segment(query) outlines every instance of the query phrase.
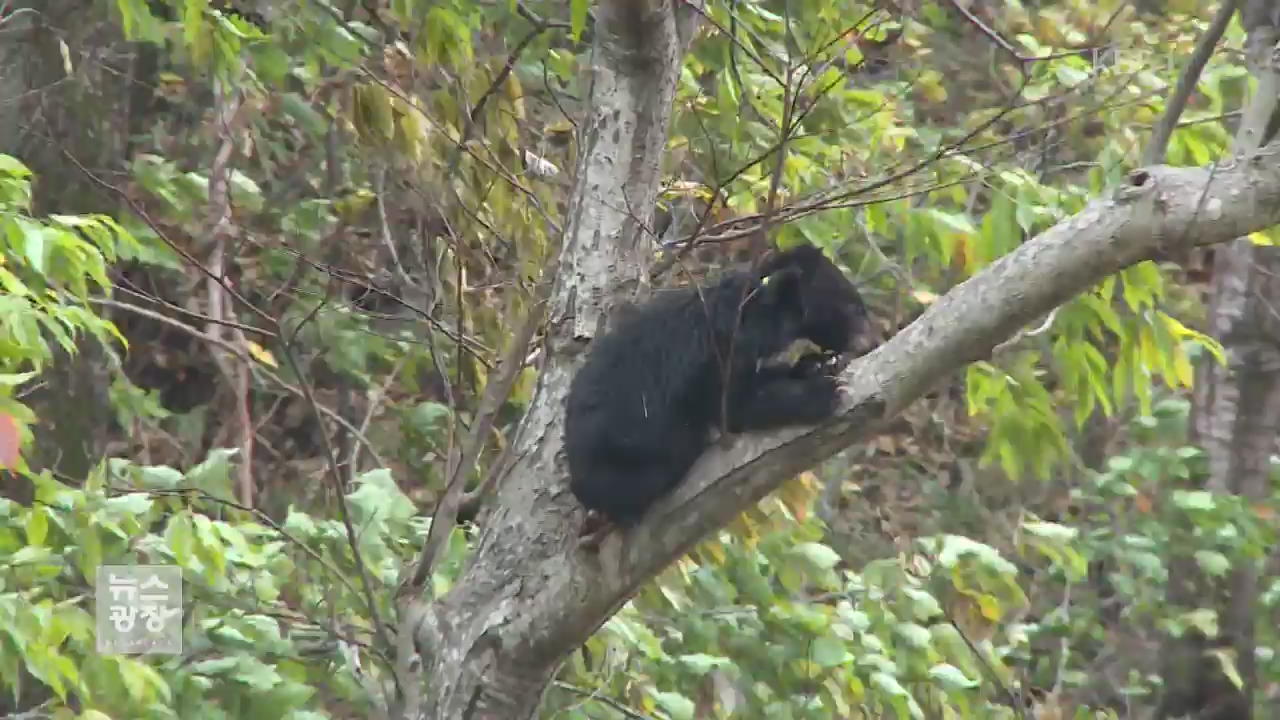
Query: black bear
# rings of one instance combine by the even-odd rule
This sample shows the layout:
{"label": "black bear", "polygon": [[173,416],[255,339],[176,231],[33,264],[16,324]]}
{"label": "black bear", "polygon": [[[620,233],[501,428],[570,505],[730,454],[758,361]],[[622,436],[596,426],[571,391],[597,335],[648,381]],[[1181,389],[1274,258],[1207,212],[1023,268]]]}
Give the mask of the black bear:
{"label": "black bear", "polygon": [[633,524],[656,500],[676,486],[713,439],[712,430],[722,427],[730,433],[820,422],[835,412],[840,392],[822,353],[809,354],[793,365],[770,363],[770,358],[804,338],[831,354],[867,349],[867,312],[857,289],[815,246],[803,245],[768,257],[758,269],[728,271],[715,285],[658,291],[651,301],[626,313],[613,330],[596,339],[583,366],[572,381],[567,402],[565,440],[572,492],[584,506],[623,526]]}

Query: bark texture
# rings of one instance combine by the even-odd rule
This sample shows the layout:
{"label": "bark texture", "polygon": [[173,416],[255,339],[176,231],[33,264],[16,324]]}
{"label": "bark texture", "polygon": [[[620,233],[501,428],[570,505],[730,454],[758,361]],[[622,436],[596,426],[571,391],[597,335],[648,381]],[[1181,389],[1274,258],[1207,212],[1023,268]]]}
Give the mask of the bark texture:
{"label": "bark texture", "polygon": [[[607,611],[591,587],[593,574],[563,561],[575,553],[576,531],[582,517],[563,480],[564,467],[560,457],[564,402],[569,381],[585,342],[605,328],[607,315],[617,301],[633,294],[646,273],[653,235],[651,229],[672,103],[686,45],[699,15],[681,0],[614,0],[597,4],[588,117],[579,129],[580,154],[546,332],[548,351],[534,399],[515,442],[517,460],[496,489],[497,496],[472,564],[451,593],[430,607],[415,599],[401,610],[401,672],[405,671],[404,633],[414,632],[428,686],[421,697],[407,699],[405,716],[446,719],[533,718],[543,692],[564,655],[581,644],[629,594],[615,593]],[[567,611],[559,623],[527,610],[549,603]]]}
{"label": "bark texture", "polygon": [[[1224,365],[1205,360],[1198,369],[1192,416],[1193,441],[1207,453],[1208,472],[1203,485],[1212,492],[1260,501],[1269,495],[1269,467],[1280,429],[1280,315],[1280,248],[1260,246],[1239,237],[1216,251],[1210,303],[1210,333],[1223,345],[1228,362]],[[1220,633],[1215,639],[1194,631],[1166,641],[1163,697],[1159,717],[1194,717],[1209,720],[1246,720],[1251,717],[1256,680],[1255,631],[1259,568],[1256,563],[1234,567],[1225,580],[1205,575],[1193,558],[1175,558],[1171,565],[1170,601],[1180,609],[1213,608],[1218,612]],[[1269,0],[1250,0],[1241,11],[1248,35],[1249,63],[1258,81],[1258,92],[1242,121],[1235,142],[1242,151],[1265,141],[1280,99],[1280,60],[1276,53],[1278,11]],[[1223,670],[1221,655],[1235,664],[1243,685],[1237,686]]]}

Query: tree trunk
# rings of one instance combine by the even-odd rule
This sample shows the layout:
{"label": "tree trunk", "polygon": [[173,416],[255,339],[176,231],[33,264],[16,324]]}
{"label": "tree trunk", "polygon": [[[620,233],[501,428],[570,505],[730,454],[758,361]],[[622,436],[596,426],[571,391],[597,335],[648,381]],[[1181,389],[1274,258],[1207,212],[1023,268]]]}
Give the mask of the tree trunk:
{"label": "tree trunk", "polygon": [[[135,82],[138,55],[128,52],[104,4],[85,0],[62,0],[58,2],[19,2],[9,9],[0,42],[0,152],[18,157],[35,172],[35,213],[113,212],[119,208],[117,198],[102,191],[65,157],[69,155],[101,177],[123,167],[130,129],[137,129],[136,103],[150,98],[140,94],[139,88],[150,88],[150,82]],[[101,458],[115,415],[108,400],[109,366],[98,345],[83,342],[74,356],[58,350],[42,384],[27,399],[41,422],[35,429],[31,467],[51,469],[67,477],[84,478]],[[0,494],[23,499],[30,491],[25,480],[0,489]]]}
{"label": "tree trunk", "polygon": [[583,643],[638,587],[641,577],[607,595],[593,592],[591,580],[601,569],[581,564],[585,557],[575,549],[580,516],[560,478],[564,475],[559,456],[564,398],[583,342],[602,331],[610,308],[645,277],[652,246],[651,229],[671,109],[685,48],[697,15],[680,0],[615,0],[596,5],[589,115],[580,129],[580,154],[553,296],[547,337],[548,351],[531,408],[515,441],[518,460],[496,489],[497,497],[472,564],[450,594],[429,610],[412,601],[402,614],[402,632],[417,631],[424,675],[432,684],[425,696],[401,698],[405,717],[478,720],[534,717],[545,689],[565,655]]}
{"label": "tree trunk", "polygon": [[[1259,246],[1240,237],[1216,252],[1210,304],[1210,331],[1223,346],[1228,360],[1225,367],[1207,358],[1198,369],[1192,416],[1193,441],[1207,453],[1208,473],[1203,486],[1216,493],[1237,495],[1259,501],[1269,496],[1269,466],[1280,424],[1280,320],[1274,308],[1280,307],[1280,248]],[[1165,693],[1158,713],[1162,717],[1191,716],[1208,720],[1246,720],[1251,716],[1256,678],[1254,636],[1259,567],[1255,562],[1235,566],[1225,581],[1204,575],[1193,558],[1178,557],[1171,561],[1170,599],[1176,608],[1210,607],[1218,612],[1220,633],[1215,639],[1193,631],[1166,641],[1164,677]],[[1248,37],[1249,62],[1259,81],[1257,95],[1244,116],[1236,140],[1237,150],[1248,150],[1265,140],[1280,97],[1280,71],[1271,53],[1278,37],[1275,10],[1267,0],[1251,0],[1241,12]],[[1222,655],[1233,661],[1243,684],[1238,687],[1223,670]]]}

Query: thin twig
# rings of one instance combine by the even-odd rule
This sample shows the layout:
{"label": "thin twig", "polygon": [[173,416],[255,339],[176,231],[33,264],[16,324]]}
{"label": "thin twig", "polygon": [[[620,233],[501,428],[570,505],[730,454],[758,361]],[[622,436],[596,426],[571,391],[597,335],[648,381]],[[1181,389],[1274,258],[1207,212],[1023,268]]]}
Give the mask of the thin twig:
{"label": "thin twig", "polygon": [[[545,279],[537,288],[535,298],[521,327],[501,361],[496,377],[491,377],[475,412],[474,418],[456,463],[452,464],[443,494],[432,517],[432,524],[409,583],[402,588],[400,592],[420,592],[425,587],[438,560],[447,538],[456,525],[458,512],[467,499],[464,489],[467,469],[474,465],[482,449],[502,403],[508,398],[529,354],[527,349],[541,323],[553,283]],[[497,477],[497,472],[491,472],[485,484]],[[552,267],[547,274],[548,279],[556,276]]]}
{"label": "thin twig", "polygon": [[[89,302],[119,309],[149,318],[182,331],[205,343],[218,346],[224,350],[235,355],[288,393],[297,397],[305,397],[302,391],[286,382],[280,376],[257,361],[243,348],[221,338],[210,336],[197,329],[156,311],[143,307],[106,298],[90,297]],[[370,454],[379,466],[386,466],[386,462],[382,459],[364,433],[331,408],[321,405],[321,412],[355,436]]]}
{"label": "thin twig", "polygon": [[[387,632],[387,625],[383,622],[379,608],[373,593],[373,581],[363,558],[346,496],[345,485],[339,468],[337,455],[332,439],[321,423],[320,437],[335,495],[336,503],[352,554],[353,562],[359,575],[361,586],[375,634],[378,638],[381,647],[389,648],[394,647]],[[312,387],[304,380],[305,376],[293,350],[293,338],[308,319],[303,319],[288,340],[280,344],[281,351],[299,379],[300,387],[308,404],[319,422],[321,413],[321,406],[315,397]],[[316,306],[317,312],[323,302]]]}
{"label": "thin twig", "polygon": [[246,299],[223,277],[219,277],[186,250],[173,241],[127,193],[102,179],[87,168],[66,149],[59,147],[62,153],[91,183],[120,197],[130,210],[150,228],[162,242],[200,272],[221,285],[228,295],[272,326],[276,325],[275,319]]}
{"label": "thin twig", "polygon": [[1168,143],[1205,66],[1214,53],[1217,44],[1238,8],[1241,0],[1226,0],[1203,35],[1199,39],[1186,67],[1180,77],[1174,92],[1167,103],[1165,112],[1154,130],[1142,157],[1142,165],[1154,165],[1164,162]]}

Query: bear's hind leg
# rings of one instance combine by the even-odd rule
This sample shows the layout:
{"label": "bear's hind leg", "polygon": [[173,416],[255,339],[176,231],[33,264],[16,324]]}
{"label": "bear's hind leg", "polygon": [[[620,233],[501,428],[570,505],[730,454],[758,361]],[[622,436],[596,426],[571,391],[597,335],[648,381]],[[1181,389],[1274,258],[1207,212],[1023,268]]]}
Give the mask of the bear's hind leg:
{"label": "bear's hind leg", "polygon": [[599,513],[615,524],[625,527],[634,525],[651,505],[668,492],[680,480],[666,464],[628,460],[619,460],[618,462],[598,463],[587,473],[581,482],[574,485],[573,492],[584,506]]}

